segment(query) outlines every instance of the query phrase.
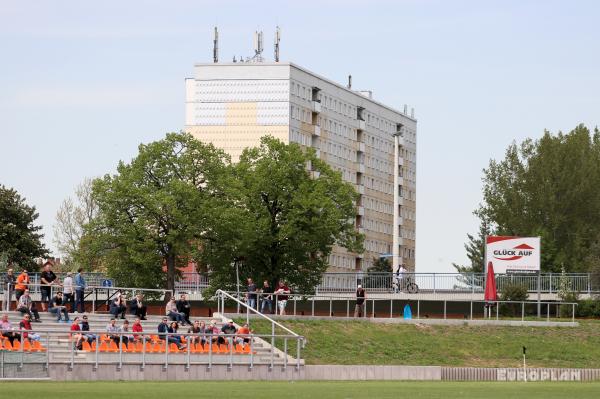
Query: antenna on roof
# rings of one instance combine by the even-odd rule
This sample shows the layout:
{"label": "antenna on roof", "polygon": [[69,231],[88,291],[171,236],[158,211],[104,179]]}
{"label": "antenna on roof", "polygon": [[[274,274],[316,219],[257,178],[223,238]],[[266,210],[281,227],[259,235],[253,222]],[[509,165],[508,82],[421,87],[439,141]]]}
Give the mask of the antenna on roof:
{"label": "antenna on roof", "polygon": [[350,89],[352,88],[352,75],[348,75],[348,81],[347,88]]}
{"label": "antenna on roof", "polygon": [[275,62],[279,62],[280,56],[280,29],[278,25],[276,28],[274,47],[274,54]]}
{"label": "antenna on roof", "polygon": [[254,36],[254,50],[255,54],[254,59],[255,57],[257,61],[261,61],[261,55],[263,51],[263,32],[261,31],[255,31]]}
{"label": "antenna on roof", "polygon": [[213,61],[214,63],[218,63],[218,30],[216,26],[214,28],[213,53]]}

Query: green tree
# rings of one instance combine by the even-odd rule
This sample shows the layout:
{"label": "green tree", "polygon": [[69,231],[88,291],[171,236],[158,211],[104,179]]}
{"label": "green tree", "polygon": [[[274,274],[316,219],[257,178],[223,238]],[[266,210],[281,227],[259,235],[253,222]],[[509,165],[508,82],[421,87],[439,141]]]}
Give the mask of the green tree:
{"label": "green tree", "polygon": [[497,235],[540,236],[542,240],[542,271],[560,272],[560,266],[563,262],[568,272],[585,271],[589,265],[586,261],[600,234],[600,133],[597,128],[593,134],[582,124],[567,134],[559,133],[554,135],[546,131],[540,139],[535,141],[528,139],[518,146],[515,142],[507,149],[504,160],[498,161],[492,160],[484,172],[483,201],[476,213],[481,219],[490,221],[492,232]]}
{"label": "green tree", "polygon": [[53,228],[54,232],[54,241],[59,252],[63,257],[63,263],[68,267],[72,267],[75,258],[79,257],[80,242],[84,232],[84,227],[91,222],[95,218],[98,211],[98,207],[92,196],[92,185],[93,179],[87,177],[83,182],[78,185],[75,190],[75,199],[70,197],[64,200],[58,210],[56,216],[56,222]]}
{"label": "green tree", "polygon": [[202,263],[207,266],[213,287],[235,287],[234,261],[242,261],[242,277],[252,277],[258,281],[265,279],[274,282],[282,278],[302,292],[312,292],[328,266],[328,258],[334,245],[339,245],[355,252],[362,252],[362,235],[358,234],[354,226],[356,193],[352,185],[343,181],[341,174],[316,157],[313,149],[304,150],[297,144],[287,145],[272,137],[263,137],[259,147],[244,150],[239,162],[233,168],[236,196],[230,197],[231,207],[237,209],[237,213],[227,213],[232,216],[211,233],[215,234],[201,250]]}
{"label": "green tree", "polygon": [[477,237],[471,234],[467,234],[468,242],[464,245],[465,247],[470,264],[466,266],[460,265],[453,263],[453,265],[459,273],[483,273],[484,269],[485,255],[485,247],[486,237],[491,234],[488,220],[483,219],[480,223],[479,231]]}
{"label": "green tree", "polygon": [[35,224],[38,214],[35,207],[27,205],[26,199],[20,196],[16,190],[0,185],[0,252],[9,264],[15,263],[29,270],[36,270],[37,266],[34,259],[38,257],[44,257],[48,256],[48,251],[42,242],[43,235],[39,231],[43,228]]}
{"label": "green tree", "polygon": [[228,158],[223,152],[203,143],[184,133],[170,133],[162,140],[139,146],[139,154],[128,164],[120,162],[115,175],[107,175],[93,182],[93,198],[98,206],[98,215],[87,227],[81,243],[82,253],[99,256],[108,273],[122,284],[173,289],[178,269],[193,260],[193,253],[201,244],[204,236],[212,230],[213,216],[220,211],[226,186]]}

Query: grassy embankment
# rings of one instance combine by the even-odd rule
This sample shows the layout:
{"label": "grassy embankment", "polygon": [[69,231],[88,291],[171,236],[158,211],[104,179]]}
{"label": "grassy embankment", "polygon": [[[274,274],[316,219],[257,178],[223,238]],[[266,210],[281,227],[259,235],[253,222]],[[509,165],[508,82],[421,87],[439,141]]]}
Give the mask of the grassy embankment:
{"label": "grassy embankment", "polygon": [[[527,362],[530,367],[567,367],[600,368],[600,322],[583,320],[578,327],[547,327],[448,326],[381,324],[357,321],[296,321],[282,322],[291,330],[306,337],[309,342],[301,354],[307,364],[375,364],[495,367],[519,367],[522,362],[522,345],[527,347]],[[270,324],[260,321],[254,321],[251,327],[258,333],[270,333]],[[283,343],[277,341],[277,346],[281,348]],[[289,345],[295,348],[295,344],[290,341]]]}

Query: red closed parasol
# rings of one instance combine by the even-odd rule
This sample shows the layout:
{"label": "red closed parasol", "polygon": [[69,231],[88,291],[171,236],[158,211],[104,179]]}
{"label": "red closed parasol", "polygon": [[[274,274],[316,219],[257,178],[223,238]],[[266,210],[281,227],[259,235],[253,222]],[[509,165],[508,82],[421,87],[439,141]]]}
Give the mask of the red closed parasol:
{"label": "red closed parasol", "polygon": [[486,282],[484,297],[485,302],[493,302],[497,301],[497,292],[495,278],[494,270],[492,262],[488,262]]}

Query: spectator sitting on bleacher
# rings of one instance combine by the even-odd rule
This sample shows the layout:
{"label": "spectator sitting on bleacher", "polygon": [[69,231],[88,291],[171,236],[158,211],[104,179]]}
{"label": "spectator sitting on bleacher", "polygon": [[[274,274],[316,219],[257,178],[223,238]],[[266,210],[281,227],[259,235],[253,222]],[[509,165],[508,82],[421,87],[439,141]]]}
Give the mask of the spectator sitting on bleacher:
{"label": "spectator sitting on bleacher", "polygon": [[29,290],[25,289],[22,295],[20,296],[17,307],[17,311],[21,312],[21,314],[26,314],[30,316],[30,319],[33,315],[35,322],[41,322],[39,314],[29,294]]}
{"label": "spectator sitting on bleacher", "polygon": [[229,319],[229,321],[222,326],[221,330],[222,334],[230,335],[232,335],[227,337],[219,336],[219,341],[217,343],[222,344],[226,343],[226,340],[229,344],[233,343],[233,335],[236,334],[237,330],[233,322],[233,320]]}
{"label": "spectator sitting on bleacher", "polygon": [[169,301],[166,306],[165,314],[170,318],[170,320],[179,322],[183,325],[185,325],[185,322],[184,315],[177,310],[177,305],[174,297],[171,297]]}
{"label": "spectator sitting on bleacher", "polygon": [[251,342],[250,341],[250,334],[254,331],[249,329],[248,323],[244,323],[242,327],[241,327],[237,330],[236,343],[242,344]]}
{"label": "spectator sitting on bleacher", "polygon": [[63,296],[62,292],[57,292],[55,296],[51,299],[49,303],[49,307],[48,311],[57,315],[57,322],[61,322],[61,313],[64,314],[64,321],[67,322],[69,321],[69,317],[67,307],[63,303]]}
{"label": "spectator sitting on bleacher", "polygon": [[212,319],[210,323],[205,329],[205,333],[208,337],[209,338],[211,343],[219,342],[218,341],[218,336],[220,332],[220,331],[216,324],[216,320]]}
{"label": "spectator sitting on bleacher", "polygon": [[187,332],[190,334],[195,334],[195,336],[192,336],[188,337],[191,342],[195,344],[200,343],[204,344],[206,340],[205,340],[204,336],[205,330],[205,323],[197,320],[192,324],[194,325],[190,326]]}
{"label": "spectator sitting on bleacher", "polygon": [[24,339],[28,339],[31,341],[38,341],[41,339],[40,335],[32,332],[32,328],[30,320],[31,316],[29,314],[25,314],[23,319],[19,324],[20,329],[23,330],[22,335]]}
{"label": "spectator sitting on bleacher", "polygon": [[142,294],[137,294],[131,303],[130,308],[132,314],[138,317],[142,320],[146,320],[147,308],[143,301],[143,297]]}
{"label": "spectator sitting on bleacher", "polygon": [[[129,321],[126,319],[125,319],[121,327],[121,332],[125,333],[129,333],[130,332],[129,325]],[[134,339],[133,335],[129,334],[123,334],[122,337],[123,342],[127,345],[129,341]]]}
{"label": "spectator sitting on bleacher", "polygon": [[165,334],[170,332],[169,329],[171,328],[168,323],[168,318],[164,317],[158,327],[159,338],[163,340],[167,339],[168,342],[172,342],[176,344],[180,350],[185,349],[185,345],[182,345],[180,337],[176,336],[168,336]]}
{"label": "spectator sitting on bleacher", "polygon": [[121,330],[120,327],[116,325],[116,319],[111,317],[110,322],[106,327],[106,330],[109,336],[109,338],[113,340],[117,345],[118,346],[120,342],[120,335],[114,333],[118,333],[122,331]]}
{"label": "spectator sitting on bleacher", "polygon": [[[132,331],[135,333],[141,333],[143,332],[143,328],[141,323],[141,319],[139,318],[140,317],[136,318],[132,327]],[[143,335],[137,334],[133,334],[133,340],[135,341],[143,339]]]}
{"label": "spectator sitting on bleacher", "polygon": [[85,332],[89,332],[90,328],[88,321],[88,317],[84,314],[81,321],[80,326],[81,331],[84,332],[83,336],[90,344],[94,341],[97,340],[97,335]]}
{"label": "spectator sitting on bleacher", "polygon": [[78,350],[82,350],[82,343],[84,339],[84,335],[81,332],[81,328],[79,323],[80,321],[78,316],[74,316],[73,322],[70,327],[71,335],[71,339],[74,343],[74,348]]}
{"label": "spectator sitting on bleacher", "polygon": [[116,318],[118,318],[118,315],[121,314],[121,319],[125,319],[125,315],[126,309],[125,298],[120,291],[116,295],[115,299],[111,302],[109,312]]}
{"label": "spectator sitting on bleacher", "polygon": [[0,323],[0,338],[4,337],[8,339],[12,346],[14,339],[20,341],[21,337],[20,333],[15,332],[13,327],[8,318],[8,314],[3,314]]}
{"label": "spectator sitting on bleacher", "polygon": [[[180,314],[182,314],[186,324],[192,325],[192,322],[190,320],[191,305],[187,299],[185,294],[181,294],[180,299],[176,302],[176,306],[177,310]],[[184,325],[183,322],[182,325]]]}

